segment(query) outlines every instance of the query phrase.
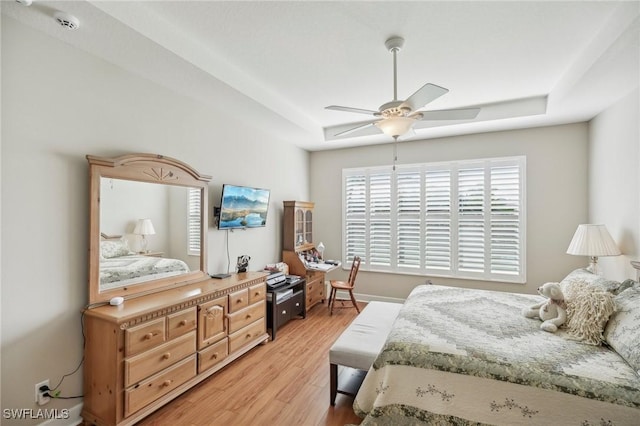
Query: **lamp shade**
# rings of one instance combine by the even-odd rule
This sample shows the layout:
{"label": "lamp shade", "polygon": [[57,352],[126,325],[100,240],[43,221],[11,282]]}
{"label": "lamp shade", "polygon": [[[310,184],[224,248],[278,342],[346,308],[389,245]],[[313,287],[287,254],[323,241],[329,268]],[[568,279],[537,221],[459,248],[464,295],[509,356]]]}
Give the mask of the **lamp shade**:
{"label": "lamp shade", "polygon": [[146,218],[144,219],[139,219],[134,229],[133,233],[137,235],[153,235],[155,234],[155,230],[152,223],[150,219]]}
{"label": "lamp shade", "polygon": [[391,116],[375,123],[376,126],[385,134],[392,137],[398,137],[403,135],[407,133],[412,127],[416,120],[415,118],[406,117],[402,116]]}
{"label": "lamp shade", "polygon": [[600,224],[580,224],[577,229],[567,250],[567,254],[597,257],[606,256],[616,256],[621,254],[620,250],[604,225]]}

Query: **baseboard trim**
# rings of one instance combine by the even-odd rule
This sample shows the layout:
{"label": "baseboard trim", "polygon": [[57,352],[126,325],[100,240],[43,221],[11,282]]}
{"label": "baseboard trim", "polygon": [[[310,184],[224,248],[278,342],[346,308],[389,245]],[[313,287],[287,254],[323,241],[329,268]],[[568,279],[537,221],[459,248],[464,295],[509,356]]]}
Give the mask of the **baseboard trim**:
{"label": "baseboard trim", "polygon": [[[50,419],[40,424],[40,426],[73,426],[78,425],[82,423],[81,412],[83,405],[84,404],[80,403],[68,409],[67,408],[69,416],[64,419]],[[60,411],[61,409],[57,409]]]}

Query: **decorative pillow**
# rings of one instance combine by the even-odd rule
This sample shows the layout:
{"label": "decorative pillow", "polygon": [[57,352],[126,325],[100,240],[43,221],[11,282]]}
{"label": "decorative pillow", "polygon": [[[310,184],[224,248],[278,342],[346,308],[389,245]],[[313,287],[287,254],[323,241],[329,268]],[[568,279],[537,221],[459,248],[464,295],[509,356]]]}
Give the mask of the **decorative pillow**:
{"label": "decorative pillow", "polygon": [[636,289],[639,285],[638,281],[635,281],[631,279],[626,279],[626,280],[622,282],[616,291],[614,291],[614,294],[620,294],[620,293],[628,288],[632,287],[636,287]]}
{"label": "decorative pillow", "polygon": [[634,286],[623,291],[615,297],[615,302],[617,306],[617,312],[612,316],[607,325],[604,334],[606,342],[619,354],[640,374],[640,286]]}
{"label": "decorative pillow", "polygon": [[604,340],[603,332],[611,315],[615,312],[616,308],[613,294],[587,282],[575,279],[566,284],[565,288],[563,291],[567,308],[567,319],[565,325],[569,335],[573,338],[592,345],[600,345]]}
{"label": "decorative pillow", "polygon": [[564,293],[568,283],[575,281],[592,286],[594,286],[605,291],[614,292],[618,290],[621,284],[620,282],[607,279],[599,275],[594,274],[586,269],[576,269],[567,275],[561,282],[561,288]]}
{"label": "decorative pillow", "polygon": [[132,254],[127,244],[126,240],[106,240],[100,242],[101,256],[105,258],[111,258],[123,256],[127,255]]}

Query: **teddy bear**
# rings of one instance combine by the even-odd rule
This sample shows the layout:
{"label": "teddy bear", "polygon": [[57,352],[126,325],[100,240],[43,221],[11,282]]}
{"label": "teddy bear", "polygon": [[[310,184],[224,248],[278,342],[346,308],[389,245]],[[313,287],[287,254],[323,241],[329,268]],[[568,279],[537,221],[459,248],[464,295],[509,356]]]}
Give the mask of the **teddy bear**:
{"label": "teddy bear", "polygon": [[567,319],[566,305],[561,287],[559,283],[551,282],[547,282],[537,289],[540,294],[548,299],[522,310],[522,314],[528,318],[538,318],[542,320],[541,329],[548,332],[555,332]]}

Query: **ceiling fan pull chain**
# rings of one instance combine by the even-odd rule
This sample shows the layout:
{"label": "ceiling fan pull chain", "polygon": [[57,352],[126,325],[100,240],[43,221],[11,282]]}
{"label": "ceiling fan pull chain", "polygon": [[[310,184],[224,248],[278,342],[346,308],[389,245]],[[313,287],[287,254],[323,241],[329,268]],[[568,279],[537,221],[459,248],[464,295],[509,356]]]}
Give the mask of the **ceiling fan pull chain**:
{"label": "ceiling fan pull chain", "polygon": [[395,49],[392,50],[393,56],[393,76],[394,92],[394,96],[393,100],[397,102],[397,63],[396,54],[398,49],[393,48]]}
{"label": "ceiling fan pull chain", "polygon": [[394,136],[393,151],[393,167],[392,169],[395,173],[396,168],[397,156],[397,150],[398,136]]}

